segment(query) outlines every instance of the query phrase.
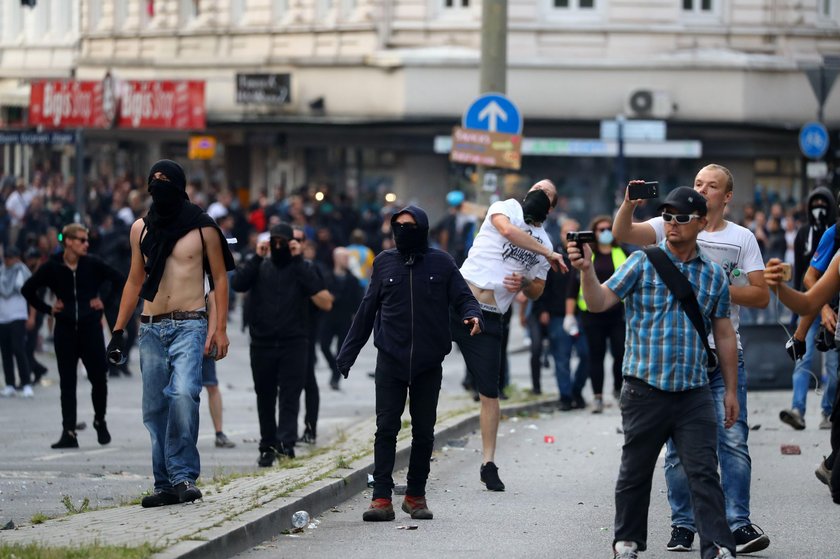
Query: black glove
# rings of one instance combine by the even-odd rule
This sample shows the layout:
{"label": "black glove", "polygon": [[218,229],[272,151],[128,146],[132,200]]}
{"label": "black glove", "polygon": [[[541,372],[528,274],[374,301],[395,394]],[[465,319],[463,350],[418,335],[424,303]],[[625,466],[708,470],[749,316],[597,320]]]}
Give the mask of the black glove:
{"label": "black glove", "polygon": [[821,323],[815,338],[815,348],[821,352],[826,352],[835,349],[835,335],[822,324]]}
{"label": "black glove", "polygon": [[792,337],[786,342],[785,347],[788,354],[794,362],[798,361],[798,360],[803,358],[806,350],[806,342],[803,340],[798,340]]}
{"label": "black glove", "polygon": [[109,362],[113,365],[117,366],[122,365],[127,361],[127,357],[125,354],[125,349],[124,330],[113,330],[112,337],[107,347],[107,357]]}

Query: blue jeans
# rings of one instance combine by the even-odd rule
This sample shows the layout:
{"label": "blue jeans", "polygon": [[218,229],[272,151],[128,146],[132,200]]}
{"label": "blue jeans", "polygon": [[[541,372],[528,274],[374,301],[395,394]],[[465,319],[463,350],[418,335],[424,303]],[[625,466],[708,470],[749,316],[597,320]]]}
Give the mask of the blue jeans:
{"label": "blue jeans", "polygon": [[824,392],[822,397],[821,406],[823,415],[828,417],[831,413],[837,386],[837,371],[838,357],[836,349],[825,352],[819,352],[815,347],[816,335],[819,329],[820,321],[816,319],[809,329],[806,336],[806,351],[802,359],[797,362],[794,369],[792,378],[793,388],[792,408],[797,409],[803,417],[805,416],[806,402],[812,372],[816,373],[819,368],[819,356],[823,354],[823,372],[822,379]]}
{"label": "blue jeans", "polygon": [[[589,360],[589,349],[582,329],[578,323],[580,332],[579,336],[571,337],[562,327],[564,317],[551,317],[548,327],[550,350],[554,359],[556,380],[561,399],[570,400],[574,397],[579,397],[588,378]],[[571,377],[570,364],[572,349],[576,350],[579,360],[573,378]]]}
{"label": "blue jeans", "polygon": [[202,388],[202,371],[203,349],[207,333],[207,320],[175,320],[166,319],[157,323],[141,325],[139,337],[140,362],[143,388],[142,403],[144,425],[150,433],[152,448],[152,464],[156,490],[171,490],[174,485],[186,481],[195,481],[200,473],[200,459],[197,446],[199,419],[199,398]]}
{"label": "blue jeans", "polygon": [[[738,376],[737,393],[740,410],[736,423],[729,429],[724,429],[724,399],[725,387],[722,374],[719,368],[710,374],[710,386],[715,403],[718,420],[718,452],[721,474],[721,482],[724,494],[727,523],[733,532],[740,527],[750,524],[750,501],[751,461],[747,444],[749,429],[747,421],[746,376],[742,351],[738,351]],[[664,468],[672,517],[671,526],[682,527],[695,531],[694,511],[692,507],[687,477],[681,465],[672,441],[668,440]]]}

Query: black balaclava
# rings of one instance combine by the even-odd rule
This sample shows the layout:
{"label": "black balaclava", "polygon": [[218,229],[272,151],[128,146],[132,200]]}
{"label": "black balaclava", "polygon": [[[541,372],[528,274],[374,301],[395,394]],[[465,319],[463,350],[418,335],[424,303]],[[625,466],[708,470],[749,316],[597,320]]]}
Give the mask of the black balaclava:
{"label": "black balaclava", "polygon": [[[183,169],[176,162],[166,159],[156,162],[151,168],[148,180],[148,189],[153,201],[149,214],[155,223],[163,225],[170,223],[177,218],[184,203],[188,198],[186,191],[186,179]],[[158,172],[164,173],[168,180],[155,179],[154,175]]]}
{"label": "black balaclava", "polygon": [[527,224],[532,225],[539,223],[543,223],[546,219],[550,209],[550,201],[547,194],[539,189],[535,189],[527,193],[522,203],[524,219]]}
{"label": "black balaclava", "polygon": [[270,244],[271,260],[273,264],[279,268],[283,268],[291,262],[292,258],[289,242],[293,237],[293,231],[291,226],[285,223],[281,223],[272,227],[270,231]]}
{"label": "black balaclava", "polygon": [[[428,220],[424,211],[416,206],[409,205],[393,215],[391,219],[391,225],[397,250],[405,258],[409,258],[414,255],[425,253],[428,249],[428,233],[429,231]],[[408,226],[402,227],[396,222],[397,217],[404,213],[409,213],[415,220],[417,226]]]}

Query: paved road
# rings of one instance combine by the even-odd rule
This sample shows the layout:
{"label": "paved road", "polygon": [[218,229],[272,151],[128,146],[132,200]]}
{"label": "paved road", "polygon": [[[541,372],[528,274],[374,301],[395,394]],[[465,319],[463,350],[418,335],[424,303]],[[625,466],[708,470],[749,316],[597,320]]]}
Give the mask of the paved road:
{"label": "paved road", "polygon": [[[18,525],[26,523],[37,513],[53,517],[67,513],[62,497],[68,496],[76,509],[88,498],[91,508],[108,507],[135,499],[152,486],[149,436],[142,423],[140,404],[141,385],[136,350],[132,354],[131,368],[135,373],[132,378],[109,379],[108,424],[113,437],[112,443],[104,447],[96,444],[89,384],[81,371],[77,391],[78,419],[87,423],[87,429],[79,432],[80,449],[58,451],[49,448],[60,436],[61,422],[57,374],[50,344],[44,344],[49,351],[38,356],[50,369],[44,386],[36,386],[36,397],[30,400],[18,398],[0,399],[0,416],[3,426],[0,430],[0,448],[4,449],[0,463],[0,526],[12,519]],[[238,445],[233,449],[217,449],[207,406],[202,401],[200,447],[202,461],[202,477],[206,479],[220,473],[251,471],[256,469],[258,429],[257,416],[249,363],[247,336],[240,331],[237,312],[228,330],[232,341],[230,355],[219,363],[218,372],[224,399],[224,430]],[[374,415],[373,381],[366,373],[374,369],[375,351],[371,342],[363,351],[348,381],[343,381],[339,392],[328,388],[329,372],[322,357],[316,369],[321,389],[321,418],[319,422],[319,446],[329,444],[339,432],[351,430],[355,424]],[[457,352],[447,359],[443,393],[463,400],[464,393],[460,385],[464,367]],[[525,353],[511,354],[513,366],[513,383],[529,388],[530,382]],[[521,347],[521,331],[517,329],[512,334],[511,348]],[[553,388],[554,383],[545,372],[547,386]]]}
{"label": "paved road", "polygon": [[[395,522],[365,523],[360,519],[371,498],[369,489],[316,518],[315,523],[301,533],[281,535],[237,556],[241,559],[340,557],[347,559],[378,557],[471,557],[584,558],[611,557],[614,482],[617,474],[622,436],[617,431],[621,419],[614,405],[599,416],[584,412],[553,412],[503,421],[498,454],[499,471],[509,490],[504,493],[488,493],[478,481],[480,438],[476,433],[468,437],[464,448],[453,444],[435,453],[427,497],[436,519],[429,521],[413,521],[399,510]],[[786,392],[751,393],[752,414],[751,449],[754,467],[752,500],[753,520],[771,536],[771,548],[752,557],[787,559],[806,557],[837,557],[835,533],[837,506],[832,503],[826,486],[818,482],[812,471],[828,448],[828,432],[812,428],[798,433],[778,422],[778,409],[789,401]],[[654,477],[649,527],[649,550],[641,556],[650,559],[693,557],[697,554],[673,554],[663,549],[670,535],[669,516],[661,463]],[[780,444],[800,444],[802,455],[781,456]],[[405,469],[396,476],[397,483],[405,483]],[[544,443],[546,434],[556,437],[555,444]],[[413,524],[417,530],[398,529]]]}

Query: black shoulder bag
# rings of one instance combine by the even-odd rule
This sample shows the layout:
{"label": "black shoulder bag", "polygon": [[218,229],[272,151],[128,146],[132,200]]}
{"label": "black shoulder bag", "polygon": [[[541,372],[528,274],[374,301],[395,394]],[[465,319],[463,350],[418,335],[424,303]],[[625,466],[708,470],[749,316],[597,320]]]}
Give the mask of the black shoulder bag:
{"label": "black shoulder bag", "polygon": [[718,367],[718,359],[708,342],[707,335],[697,299],[692,287],[685,275],[681,273],[662,249],[657,246],[649,246],[642,249],[668,288],[683,307],[686,314],[699,334],[707,354],[707,367],[710,372]]}

